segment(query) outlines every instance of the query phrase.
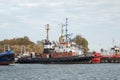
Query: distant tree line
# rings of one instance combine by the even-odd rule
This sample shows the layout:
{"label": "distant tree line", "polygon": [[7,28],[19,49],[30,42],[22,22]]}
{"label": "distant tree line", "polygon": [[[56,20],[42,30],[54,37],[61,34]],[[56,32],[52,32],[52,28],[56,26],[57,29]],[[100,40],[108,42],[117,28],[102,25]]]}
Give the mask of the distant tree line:
{"label": "distant tree line", "polygon": [[9,45],[11,50],[14,50],[17,56],[18,55],[21,53],[21,49],[24,47],[26,52],[37,52],[42,53],[43,47],[42,48],[40,44],[35,44],[34,42],[30,41],[30,39],[26,36],[19,38],[7,39],[2,40],[4,41],[0,41],[0,52],[3,52],[4,51],[4,47],[5,45]]}
{"label": "distant tree line", "polygon": [[4,46],[5,44],[14,45],[26,45],[33,44],[34,46],[35,43],[29,40],[30,39],[26,36],[25,36],[22,38],[23,37],[19,38],[7,39],[2,40],[4,41],[0,41],[0,45]]}

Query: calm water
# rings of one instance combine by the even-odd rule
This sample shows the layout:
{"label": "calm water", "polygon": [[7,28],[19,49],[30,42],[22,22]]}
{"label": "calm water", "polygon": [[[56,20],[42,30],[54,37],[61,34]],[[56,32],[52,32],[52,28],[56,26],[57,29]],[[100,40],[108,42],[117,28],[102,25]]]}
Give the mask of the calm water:
{"label": "calm water", "polygon": [[9,66],[0,66],[0,80],[120,80],[120,64],[13,64]]}

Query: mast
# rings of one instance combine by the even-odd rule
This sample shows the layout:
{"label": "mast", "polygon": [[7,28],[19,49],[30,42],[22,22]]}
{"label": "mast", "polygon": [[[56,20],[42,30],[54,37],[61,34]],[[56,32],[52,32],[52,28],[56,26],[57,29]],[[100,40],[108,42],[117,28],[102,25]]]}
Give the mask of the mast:
{"label": "mast", "polygon": [[115,42],[113,38],[112,40],[113,46],[115,46]]}
{"label": "mast", "polygon": [[61,29],[61,36],[63,36],[64,28],[63,30],[64,24],[62,24]]}
{"label": "mast", "polygon": [[67,30],[68,22],[68,18],[66,18],[66,25],[65,23],[66,29],[66,41],[68,37],[68,28]]}
{"label": "mast", "polygon": [[22,45],[21,48],[21,54],[24,55],[22,54],[26,53],[26,49],[25,45]]}
{"label": "mast", "polygon": [[44,27],[46,28],[46,32],[47,36],[46,37],[47,41],[49,41],[49,33],[50,27],[49,29],[49,24],[48,24]]}
{"label": "mast", "polygon": [[[10,50],[9,43],[7,46],[5,43],[4,48],[4,52],[7,50],[9,51]],[[7,48],[7,49],[6,49],[6,48]]]}

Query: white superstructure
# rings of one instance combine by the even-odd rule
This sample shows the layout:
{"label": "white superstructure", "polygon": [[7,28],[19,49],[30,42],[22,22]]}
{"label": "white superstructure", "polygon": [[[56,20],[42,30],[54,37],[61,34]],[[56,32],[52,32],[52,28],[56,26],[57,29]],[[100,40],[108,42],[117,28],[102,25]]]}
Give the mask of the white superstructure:
{"label": "white superstructure", "polygon": [[82,50],[78,49],[78,46],[77,48],[75,42],[73,45],[71,42],[71,44],[67,42],[68,43],[62,43],[55,47],[55,51],[56,53],[65,52],[75,52],[77,56],[78,55],[83,54]]}

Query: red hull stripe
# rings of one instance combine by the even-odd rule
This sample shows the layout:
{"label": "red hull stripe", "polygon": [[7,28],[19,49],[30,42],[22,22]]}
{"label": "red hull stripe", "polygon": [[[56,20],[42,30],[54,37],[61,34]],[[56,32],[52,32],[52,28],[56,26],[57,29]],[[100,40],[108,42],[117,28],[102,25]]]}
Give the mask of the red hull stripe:
{"label": "red hull stripe", "polygon": [[0,65],[8,65],[12,62],[0,62]]}

